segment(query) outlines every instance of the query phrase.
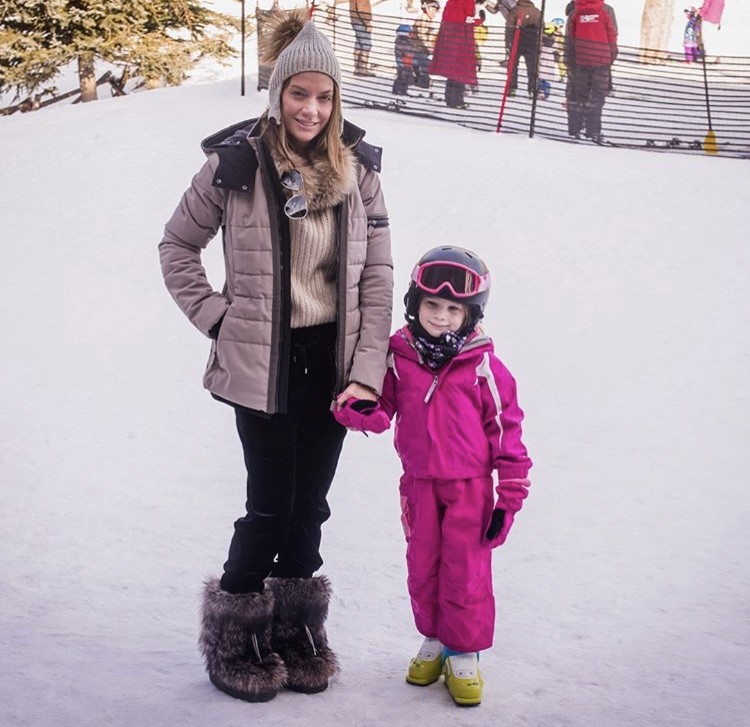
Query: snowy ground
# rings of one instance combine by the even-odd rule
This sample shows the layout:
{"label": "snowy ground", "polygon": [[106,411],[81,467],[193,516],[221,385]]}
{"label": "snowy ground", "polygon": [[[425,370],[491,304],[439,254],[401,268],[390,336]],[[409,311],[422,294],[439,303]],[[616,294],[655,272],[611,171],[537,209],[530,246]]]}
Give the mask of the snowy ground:
{"label": "snowy ground", "polygon": [[[482,655],[486,699],[477,710],[457,710],[440,683],[420,690],[403,683],[404,667],[418,644],[406,595],[397,488],[400,468],[389,438],[349,435],[331,497],[333,515],[324,532],[324,570],[335,586],[328,631],[343,667],[329,691],[315,697],[284,693],[266,705],[247,705],[220,694],[207,681],[196,645],[201,579],[219,570],[244,493],[242,461],[229,410],[213,401],[199,384],[209,345],[184,319],[162,286],[156,248],[163,225],[202,159],[198,141],[215,129],[263,110],[265,95],[239,98],[236,79],[0,118],[0,212],[5,232],[0,251],[0,325],[6,337],[0,415],[0,656],[2,725],[32,727],[262,725],[389,725],[440,724],[541,727],[737,727],[746,723],[750,707],[748,423],[750,337],[746,203],[748,162],[577,146],[480,132],[378,112],[352,111],[346,115],[385,148],[383,182],[391,218],[397,286],[396,321],[411,265],[425,249],[442,241],[467,245],[485,257],[495,277],[486,326],[518,382],[532,469],[532,492],[494,566],[498,607],[495,648]],[[221,285],[219,242],[206,255],[212,278]]]}

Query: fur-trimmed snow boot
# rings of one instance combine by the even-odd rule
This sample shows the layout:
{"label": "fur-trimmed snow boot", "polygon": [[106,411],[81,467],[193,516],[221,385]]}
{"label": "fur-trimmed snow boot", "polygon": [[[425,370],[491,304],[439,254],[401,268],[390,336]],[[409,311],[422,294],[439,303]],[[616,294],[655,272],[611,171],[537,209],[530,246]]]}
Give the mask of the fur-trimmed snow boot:
{"label": "fur-trimmed snow boot", "polygon": [[324,691],[328,686],[329,680],[338,670],[337,658],[328,645],[326,632],[324,626],[327,616],[331,593],[330,583],[325,576],[311,578],[269,578],[266,583],[273,593],[275,602],[271,647],[281,655],[288,674],[286,685],[291,690],[309,694]]}
{"label": "fur-trimmed snow boot", "polygon": [[202,618],[202,630],[199,641],[211,682],[219,689],[233,697],[252,702],[262,702],[272,699],[286,681],[287,675],[282,659],[271,647],[271,634],[274,604],[273,594],[269,591],[234,594],[221,590],[219,578],[211,578],[204,583]]}

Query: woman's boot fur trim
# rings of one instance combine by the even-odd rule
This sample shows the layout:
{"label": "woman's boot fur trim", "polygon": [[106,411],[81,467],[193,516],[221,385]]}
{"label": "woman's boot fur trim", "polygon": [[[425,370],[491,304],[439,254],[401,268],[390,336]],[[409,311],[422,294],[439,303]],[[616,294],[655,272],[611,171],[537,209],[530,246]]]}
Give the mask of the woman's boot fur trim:
{"label": "woman's boot fur trim", "polygon": [[273,594],[269,591],[239,594],[232,594],[222,590],[218,577],[205,581],[203,594],[202,629],[199,641],[211,682],[220,690],[234,697],[252,702],[268,701],[274,697],[286,680],[286,670],[280,656],[271,649],[270,641],[274,603]]}
{"label": "woman's boot fur trim", "polygon": [[272,643],[272,648],[281,655],[288,673],[287,687],[292,690],[305,693],[315,693],[323,691],[328,687],[329,680],[338,670],[337,658],[328,645],[327,636],[324,625],[327,617],[332,588],[325,576],[310,578],[270,578],[266,581],[267,587],[273,592],[275,601]]}

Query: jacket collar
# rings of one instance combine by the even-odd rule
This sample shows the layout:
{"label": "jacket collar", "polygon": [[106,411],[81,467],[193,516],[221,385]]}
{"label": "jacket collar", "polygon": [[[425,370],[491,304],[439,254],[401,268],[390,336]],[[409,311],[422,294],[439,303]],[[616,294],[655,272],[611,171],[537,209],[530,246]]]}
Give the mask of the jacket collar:
{"label": "jacket collar", "polygon": [[[207,137],[200,144],[206,155],[214,153],[218,155],[219,161],[212,185],[234,191],[248,193],[252,190],[258,163],[255,151],[248,140],[259,136],[261,126],[259,117],[238,122]],[[345,120],[342,139],[347,146],[351,146],[360,163],[367,168],[380,173],[382,166],[382,148],[371,145],[363,141],[366,131]]]}
{"label": "jacket collar", "polygon": [[[398,353],[421,363],[420,358],[418,353],[412,344],[412,335],[407,326],[404,326],[391,336],[389,347],[391,352]],[[477,349],[487,347],[492,349],[492,340],[480,329],[476,329],[469,337],[464,345],[454,358],[459,359],[465,355]]]}

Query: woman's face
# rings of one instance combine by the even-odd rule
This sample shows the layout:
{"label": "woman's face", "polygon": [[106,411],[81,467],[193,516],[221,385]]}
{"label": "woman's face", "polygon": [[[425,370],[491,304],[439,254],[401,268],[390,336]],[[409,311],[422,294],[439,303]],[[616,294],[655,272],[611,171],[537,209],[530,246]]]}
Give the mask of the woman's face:
{"label": "woman's face", "polygon": [[311,142],[325,129],[333,111],[334,89],[334,80],[325,74],[317,72],[302,72],[291,77],[283,90],[281,98],[281,110],[284,125],[289,136],[300,146],[305,146]]}
{"label": "woman's face", "polygon": [[462,304],[435,296],[423,295],[418,310],[418,320],[427,333],[436,338],[449,331],[456,332],[461,329],[468,317],[468,307]]}

